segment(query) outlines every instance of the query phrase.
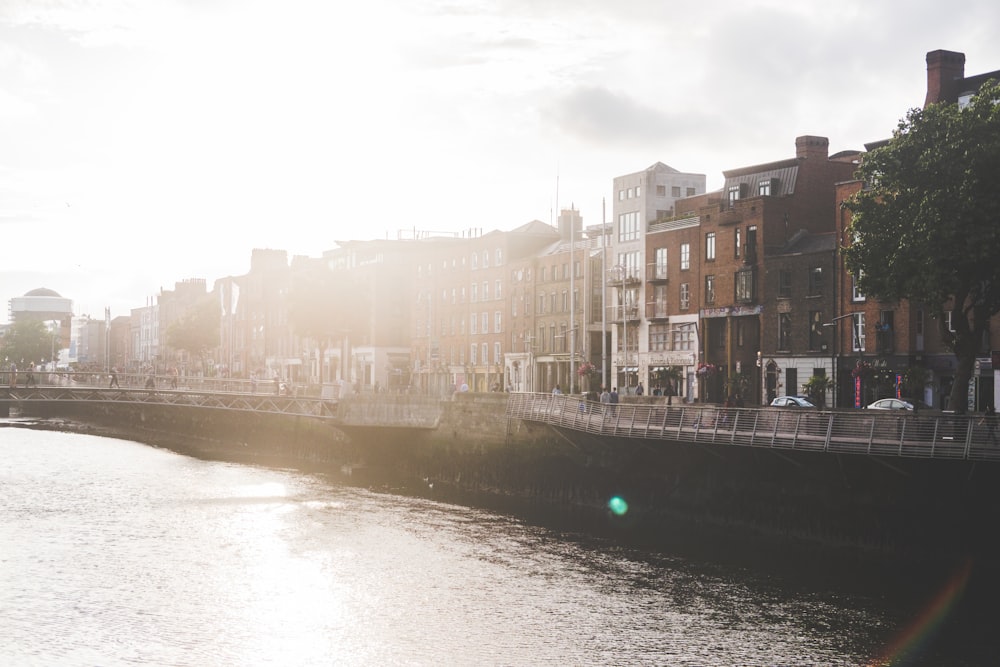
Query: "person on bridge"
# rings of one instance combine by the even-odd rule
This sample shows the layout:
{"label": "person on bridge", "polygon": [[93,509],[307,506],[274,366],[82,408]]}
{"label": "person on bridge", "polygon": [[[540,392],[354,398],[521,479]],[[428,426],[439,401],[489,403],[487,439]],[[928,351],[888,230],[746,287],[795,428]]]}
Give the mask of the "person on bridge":
{"label": "person on bridge", "polygon": [[116,368],[112,367],[110,371],[109,389],[113,387],[120,388]]}
{"label": "person on bridge", "polygon": [[617,387],[613,387],[609,397],[609,401],[611,409],[611,413],[613,416],[616,415],[617,410],[617,406],[619,402],[619,395]]}
{"label": "person on bridge", "polygon": [[986,408],[983,415],[978,424],[980,427],[985,423],[987,430],[987,434],[990,440],[990,444],[997,445],[997,414],[994,405],[990,404]]}
{"label": "person on bridge", "polygon": [[33,362],[28,365],[25,381],[25,387],[26,389],[29,385],[33,386],[37,386],[37,384],[34,375],[35,366]]}
{"label": "person on bridge", "polygon": [[552,391],[553,396],[554,395],[558,395],[562,394],[562,392],[559,384],[556,384]]}

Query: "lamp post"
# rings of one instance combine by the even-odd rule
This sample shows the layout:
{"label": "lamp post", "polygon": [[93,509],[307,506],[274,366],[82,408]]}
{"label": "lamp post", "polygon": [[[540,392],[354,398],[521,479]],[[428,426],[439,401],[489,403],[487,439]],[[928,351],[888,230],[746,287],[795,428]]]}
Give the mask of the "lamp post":
{"label": "lamp post", "polygon": [[625,282],[626,278],[626,267],[617,264],[611,268],[611,274],[614,280],[619,286],[619,304],[621,309],[622,319],[622,362],[621,366],[624,370],[626,381],[626,386],[622,388],[624,394],[627,389],[628,343]]}
{"label": "lamp post", "polygon": [[[836,344],[833,350],[833,359],[832,363],[834,390],[834,408],[839,401],[839,374],[836,360],[839,355],[840,340],[839,335],[836,338]],[[859,326],[859,321],[852,321],[852,340],[859,353],[859,363],[863,355],[860,343]],[[840,316],[834,317],[831,321],[822,324],[823,327],[837,327],[840,321],[849,317],[853,319],[863,313],[859,312],[852,312]]]}

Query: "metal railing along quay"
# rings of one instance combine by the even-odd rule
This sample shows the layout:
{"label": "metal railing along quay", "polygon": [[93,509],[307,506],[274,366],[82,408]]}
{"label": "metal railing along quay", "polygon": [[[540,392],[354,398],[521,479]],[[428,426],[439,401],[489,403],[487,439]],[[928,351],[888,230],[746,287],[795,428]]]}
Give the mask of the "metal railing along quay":
{"label": "metal railing along quay", "polygon": [[77,386],[42,385],[36,386],[9,388],[0,387],[0,399],[7,400],[19,405],[54,401],[65,402],[167,405],[228,410],[235,410],[332,419],[338,417],[336,402],[307,397],[283,396],[273,394],[157,389],[114,388]]}
{"label": "metal railing along quay", "polygon": [[923,414],[865,411],[849,412],[783,408],[729,408],[711,405],[630,403],[610,405],[582,400],[579,396],[519,393],[509,395],[507,416],[606,437],[698,443],[790,450],[899,457],[985,461],[1000,461],[1000,432],[993,431],[975,415]]}

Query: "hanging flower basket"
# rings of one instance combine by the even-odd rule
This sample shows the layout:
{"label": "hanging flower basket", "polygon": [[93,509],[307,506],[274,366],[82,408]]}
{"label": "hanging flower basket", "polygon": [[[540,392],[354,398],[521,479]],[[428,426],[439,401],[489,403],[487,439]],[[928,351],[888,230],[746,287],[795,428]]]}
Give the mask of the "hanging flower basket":
{"label": "hanging flower basket", "polygon": [[577,369],[577,374],[581,377],[588,377],[597,373],[598,371],[595,365],[588,361],[584,361]]}
{"label": "hanging flower basket", "polygon": [[696,374],[700,376],[705,376],[709,377],[714,375],[719,372],[719,367],[713,364],[699,364],[696,370]]}

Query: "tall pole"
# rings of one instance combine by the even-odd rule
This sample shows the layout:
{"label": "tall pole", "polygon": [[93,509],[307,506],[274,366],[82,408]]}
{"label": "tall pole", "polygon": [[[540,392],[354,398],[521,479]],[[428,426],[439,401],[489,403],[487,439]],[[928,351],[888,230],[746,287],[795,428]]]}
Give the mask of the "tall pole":
{"label": "tall pole", "polygon": [[571,226],[570,243],[570,273],[571,277],[570,290],[570,304],[571,312],[570,331],[568,332],[570,336],[570,375],[569,390],[571,395],[575,393],[575,365],[576,344],[575,327],[576,329],[575,315],[575,217],[571,216],[569,221]]}
{"label": "tall pole", "polygon": [[607,238],[606,211],[605,209],[606,203],[604,198],[602,198],[602,218],[601,233],[602,255],[602,263],[600,284],[602,293],[601,308],[602,340],[601,338],[601,348],[602,390],[608,389],[607,362],[607,346],[606,297],[607,291],[606,287],[607,273],[606,260]]}

